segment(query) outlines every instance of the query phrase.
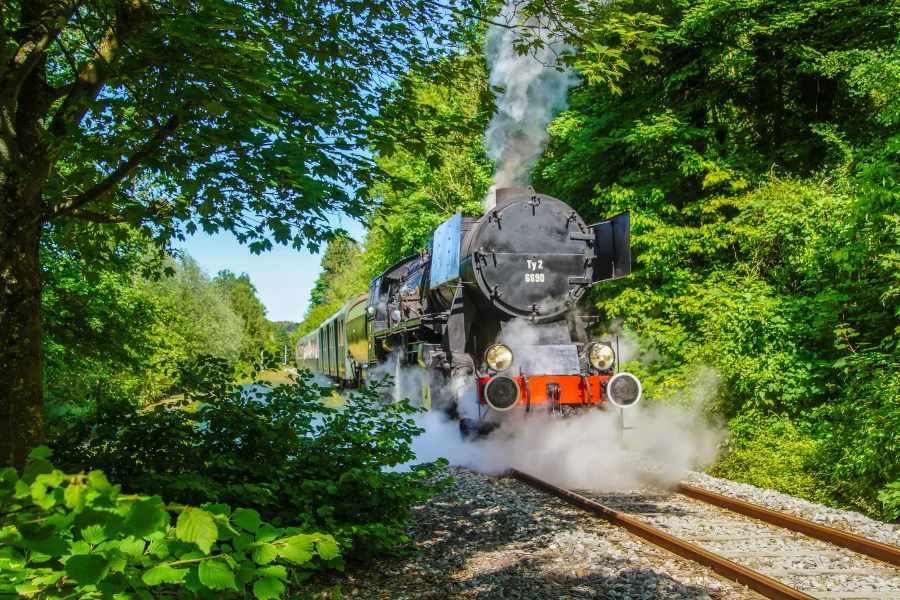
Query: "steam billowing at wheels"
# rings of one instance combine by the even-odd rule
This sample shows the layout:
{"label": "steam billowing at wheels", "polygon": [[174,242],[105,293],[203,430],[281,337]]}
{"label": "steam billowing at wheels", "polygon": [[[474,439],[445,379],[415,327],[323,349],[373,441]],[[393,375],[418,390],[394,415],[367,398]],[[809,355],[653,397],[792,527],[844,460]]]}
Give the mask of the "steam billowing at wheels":
{"label": "steam billowing at wheels", "polygon": [[[563,407],[634,406],[641,400],[642,385],[634,375],[617,371],[615,340],[590,340],[576,304],[590,286],[630,274],[630,220],[627,212],[589,227],[567,203],[527,188],[496,189],[496,204],[478,219],[457,214],[436,228],[427,248],[394,264],[371,282],[368,292],[354,299],[299,342],[296,357],[298,366],[328,376],[339,385],[352,387],[363,384],[389,363],[399,369],[415,368],[421,375],[421,405],[459,419],[463,435],[480,435],[490,431],[508,410],[563,412]],[[467,397],[458,392],[468,383],[476,392]]]}

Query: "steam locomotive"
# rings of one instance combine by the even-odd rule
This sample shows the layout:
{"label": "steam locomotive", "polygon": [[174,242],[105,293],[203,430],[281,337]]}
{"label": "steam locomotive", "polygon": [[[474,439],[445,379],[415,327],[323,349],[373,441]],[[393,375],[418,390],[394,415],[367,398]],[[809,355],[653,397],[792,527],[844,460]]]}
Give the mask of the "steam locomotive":
{"label": "steam locomotive", "polygon": [[297,367],[324,374],[340,385],[353,387],[367,381],[380,366],[395,360],[400,367],[421,369],[422,405],[457,417],[471,412],[459,406],[458,382],[475,380],[477,416],[459,420],[463,434],[489,431],[497,415],[518,407],[527,413],[538,408],[562,411],[562,406],[634,406],[642,396],[641,382],[632,374],[617,371],[614,343],[589,340],[584,319],[576,315],[575,304],[589,286],[628,275],[631,271],[629,212],[588,227],[574,209],[558,199],[537,193],[531,188],[504,188],[496,191],[497,205],[479,218],[462,217],[459,212],[437,228],[426,250],[397,262],[372,281],[368,292],[355,298],[297,344]]}

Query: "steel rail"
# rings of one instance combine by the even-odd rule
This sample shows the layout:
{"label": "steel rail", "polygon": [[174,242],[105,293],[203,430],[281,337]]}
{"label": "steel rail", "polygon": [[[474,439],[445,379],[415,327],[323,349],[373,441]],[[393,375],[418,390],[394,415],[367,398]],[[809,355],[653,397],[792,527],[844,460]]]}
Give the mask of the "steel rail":
{"label": "steel rail", "polygon": [[900,566],[900,548],[872,540],[867,538],[776,511],[767,508],[686,484],[678,484],[676,491],[686,496],[763,522],[806,535],[812,538],[842,547],[889,564]]}
{"label": "steel rail", "polygon": [[538,489],[553,495],[572,505],[594,514],[656,545],[711,569],[721,576],[753,590],[772,600],[815,600],[815,598],[768,577],[666,533],[658,529],[598,503],[512,468],[509,473],[519,480]]}

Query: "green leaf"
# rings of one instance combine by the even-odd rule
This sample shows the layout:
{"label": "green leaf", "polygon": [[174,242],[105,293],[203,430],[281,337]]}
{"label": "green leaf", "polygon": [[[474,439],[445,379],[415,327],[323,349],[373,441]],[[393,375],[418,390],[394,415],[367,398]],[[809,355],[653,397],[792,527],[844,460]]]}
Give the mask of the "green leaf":
{"label": "green leaf", "polygon": [[112,548],[106,551],[106,555],[109,565],[109,570],[113,572],[122,572],[128,564],[128,556],[129,555],[117,548]]}
{"label": "green leaf", "polygon": [[231,513],[231,509],[229,505],[222,503],[204,503],[199,507],[215,515],[228,517]]}
{"label": "green leaf", "polygon": [[23,567],[26,561],[24,556],[11,547],[9,546],[0,549],[0,565],[6,564],[6,568],[13,569],[17,569]]}
{"label": "green leaf", "polygon": [[41,446],[36,448],[29,453],[28,458],[35,459],[46,459],[52,455],[52,451],[49,447],[45,446]]}
{"label": "green leaf", "polygon": [[87,490],[86,486],[79,484],[71,484],[64,489],[64,496],[66,507],[77,513],[83,510],[85,505],[85,498]]}
{"label": "green leaf", "polygon": [[234,537],[233,542],[234,548],[239,551],[243,550],[250,546],[250,545],[254,543],[254,538],[249,535],[244,534]]}
{"label": "green leaf", "polygon": [[312,536],[304,535],[298,535],[287,539],[285,545],[277,547],[278,552],[281,557],[294,563],[300,565],[307,563],[312,559],[315,554],[313,547],[313,541]]}
{"label": "green leaf", "polygon": [[104,531],[104,527],[98,524],[94,524],[84,528],[81,531],[82,538],[87,542],[95,545],[107,539]]}
{"label": "green leaf", "polygon": [[260,565],[269,563],[277,558],[278,554],[277,548],[273,545],[269,543],[263,543],[252,550],[252,557],[253,561]]}
{"label": "green leaf", "polygon": [[256,575],[263,577],[274,577],[278,579],[285,580],[287,579],[287,571],[285,567],[281,565],[271,565],[269,566],[261,567],[256,570]]}
{"label": "green leaf", "polygon": [[170,553],[168,541],[162,539],[160,540],[154,540],[147,549],[150,554],[159,558],[163,558],[168,557]]}
{"label": "green leaf", "polygon": [[317,553],[325,560],[332,560],[340,555],[339,547],[335,540],[330,536],[326,536],[326,537],[316,542]]}
{"label": "green leaf", "polygon": [[268,600],[280,598],[285,589],[283,583],[277,579],[270,577],[265,577],[254,582],[253,587],[254,596],[259,600]]}
{"label": "green leaf", "polygon": [[257,542],[269,542],[274,540],[282,534],[284,530],[280,528],[276,528],[265,522],[256,532],[255,538]]}
{"label": "green leaf", "polygon": [[169,521],[169,514],[160,508],[162,501],[157,495],[147,499],[135,500],[129,508],[123,529],[137,538],[143,538],[167,525]]}
{"label": "green leaf", "polygon": [[57,534],[42,540],[30,541],[24,541],[23,544],[26,548],[51,556],[56,557],[64,556],[70,553],[70,543]]}
{"label": "green leaf", "polygon": [[102,580],[108,571],[108,565],[107,561],[104,557],[97,554],[83,554],[71,556],[66,562],[65,567],[66,573],[81,586],[95,584]]}
{"label": "green leaf", "polygon": [[247,531],[254,532],[261,524],[260,514],[256,511],[257,510],[241,508],[236,510],[232,518],[232,522]]}
{"label": "green leaf", "polygon": [[172,567],[168,564],[161,564],[144,572],[141,578],[144,583],[150,586],[159,585],[163,583],[182,583],[188,571],[187,569],[177,569]]}
{"label": "green leaf", "polygon": [[90,472],[87,477],[89,485],[102,494],[108,493],[112,490],[112,486],[104,474],[100,471],[95,470]]}
{"label": "green leaf", "polygon": [[150,592],[143,588],[138,588],[136,591],[137,595],[143,600],[155,600],[154,596]]}
{"label": "green leaf", "polygon": [[199,549],[205,553],[209,553],[210,549],[217,539],[218,530],[213,517],[210,513],[198,508],[185,508],[178,517],[176,527],[176,537],[180,540],[191,543],[196,544]]}
{"label": "green leaf", "polygon": [[234,575],[227,565],[222,561],[215,559],[209,559],[200,563],[198,571],[200,582],[211,589],[218,590],[232,589],[236,590]]}
{"label": "green leaf", "polygon": [[65,571],[54,571],[56,572],[51,572],[46,575],[40,576],[33,579],[34,584],[40,587],[47,586],[51,585],[55,583],[65,575]]}
{"label": "green leaf", "polygon": [[129,536],[120,542],[118,548],[120,551],[133,556],[137,556],[142,555],[146,547],[146,542],[142,540],[138,540],[131,536]]}
{"label": "green leaf", "polygon": [[91,552],[90,544],[82,540],[78,540],[71,543],[70,546],[69,553],[73,555],[88,554]]}
{"label": "green leaf", "polygon": [[26,581],[26,582],[15,585],[15,589],[18,594],[24,596],[28,595],[33,594],[40,591],[40,588],[35,585],[32,581]]}

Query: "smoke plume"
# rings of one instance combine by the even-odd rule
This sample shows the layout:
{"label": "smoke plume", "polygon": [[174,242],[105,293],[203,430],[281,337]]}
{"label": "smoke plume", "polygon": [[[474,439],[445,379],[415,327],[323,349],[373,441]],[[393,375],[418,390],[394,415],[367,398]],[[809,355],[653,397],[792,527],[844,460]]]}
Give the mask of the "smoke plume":
{"label": "smoke plume", "polygon": [[[514,44],[521,28],[511,29],[495,25],[488,32],[485,47],[485,51],[490,71],[490,84],[506,90],[496,98],[497,111],[486,130],[485,148],[497,166],[494,183],[485,199],[485,210],[495,206],[495,188],[527,185],[530,181],[529,170],[541,153],[547,126],[556,115],[566,107],[568,89],[577,83],[577,76],[569,69],[560,70],[555,59],[565,47],[551,30],[532,18],[522,24],[543,41],[543,45],[520,55]],[[514,4],[509,4],[501,12],[498,18],[501,22],[516,24],[520,21]]]}

